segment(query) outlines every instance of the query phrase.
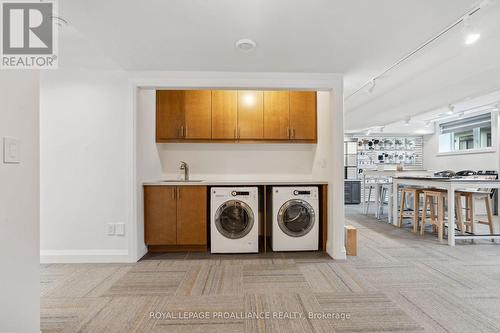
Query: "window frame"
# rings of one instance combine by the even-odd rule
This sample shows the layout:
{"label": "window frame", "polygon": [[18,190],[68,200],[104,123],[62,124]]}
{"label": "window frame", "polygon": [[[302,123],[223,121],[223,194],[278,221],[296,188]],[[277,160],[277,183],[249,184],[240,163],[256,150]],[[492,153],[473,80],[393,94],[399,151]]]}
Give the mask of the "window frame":
{"label": "window frame", "polygon": [[[474,117],[489,113],[491,117],[491,147],[477,148],[468,149],[460,150],[444,151],[440,151],[440,145],[441,125],[455,120],[457,119],[448,119],[437,122],[435,129],[437,144],[437,152],[436,156],[462,155],[467,154],[490,153],[495,153],[497,150],[497,141],[498,129],[499,119],[498,121],[499,112],[497,111],[488,110],[487,112],[483,111],[471,113],[466,116],[465,119]],[[454,141],[454,135],[452,135],[452,144]],[[474,141],[474,145],[476,145],[476,141]]]}

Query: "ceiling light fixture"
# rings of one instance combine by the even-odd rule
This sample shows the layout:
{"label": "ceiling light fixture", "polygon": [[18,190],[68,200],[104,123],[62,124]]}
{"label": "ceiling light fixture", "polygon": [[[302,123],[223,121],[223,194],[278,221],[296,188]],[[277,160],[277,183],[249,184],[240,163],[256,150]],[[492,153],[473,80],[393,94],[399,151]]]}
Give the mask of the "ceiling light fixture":
{"label": "ceiling light fixture", "polygon": [[238,40],[235,44],[236,48],[242,51],[250,51],[254,49],[257,45],[254,41],[250,39],[245,38]]}
{"label": "ceiling light fixture", "polygon": [[411,125],[410,124],[411,118],[409,117],[404,121],[404,125],[407,126]]}

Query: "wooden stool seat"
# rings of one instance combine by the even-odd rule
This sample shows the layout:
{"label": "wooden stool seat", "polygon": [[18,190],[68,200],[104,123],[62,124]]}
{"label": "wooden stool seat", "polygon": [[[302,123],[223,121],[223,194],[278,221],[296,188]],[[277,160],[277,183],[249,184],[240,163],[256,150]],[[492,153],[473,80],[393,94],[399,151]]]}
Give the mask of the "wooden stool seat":
{"label": "wooden stool seat", "polygon": [[443,238],[444,232],[444,220],[445,216],[444,205],[447,195],[447,191],[437,190],[423,190],[424,198],[424,206],[422,216],[422,224],[420,232],[423,236],[425,227],[427,223],[427,209],[429,209],[430,214],[429,219],[430,223],[435,231],[437,231],[438,235],[438,239],[440,242]]}
{"label": "wooden stool seat", "polygon": [[423,191],[423,189],[419,188],[410,187],[406,187],[401,190],[400,212],[400,216],[398,222],[398,227],[401,227],[404,216],[405,207],[406,203],[406,195],[413,195],[413,212],[410,212],[407,217],[411,218],[413,222],[413,232],[418,232],[419,221],[420,199],[420,195]]}
{"label": "wooden stool seat", "polygon": [[[460,221],[465,227],[467,232],[474,234],[475,232],[475,223],[479,224],[488,225],[489,227],[490,234],[494,234],[493,216],[492,207],[492,203],[490,195],[491,193],[487,191],[457,191],[456,193],[458,200],[457,206],[457,210],[461,211],[465,209],[465,220]],[[475,199],[484,200],[487,216],[487,221],[479,220],[475,220]],[[466,199],[465,200],[465,207],[462,207],[462,198]]]}

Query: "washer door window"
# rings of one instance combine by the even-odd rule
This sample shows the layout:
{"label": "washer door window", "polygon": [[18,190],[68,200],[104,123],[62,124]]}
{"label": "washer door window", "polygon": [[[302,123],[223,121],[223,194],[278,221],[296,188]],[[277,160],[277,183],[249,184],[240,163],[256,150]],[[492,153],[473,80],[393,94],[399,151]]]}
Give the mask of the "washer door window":
{"label": "washer door window", "polygon": [[221,234],[227,238],[234,239],[239,239],[244,237],[251,231],[254,224],[254,214],[247,204],[238,200],[229,200],[221,205],[218,209],[215,216],[215,225],[220,234]]}
{"label": "washer door window", "polygon": [[315,213],[311,205],[303,200],[296,199],[287,201],[283,204],[278,213],[278,225],[283,232],[289,236],[294,237],[300,237],[305,235],[313,228],[315,221]]}

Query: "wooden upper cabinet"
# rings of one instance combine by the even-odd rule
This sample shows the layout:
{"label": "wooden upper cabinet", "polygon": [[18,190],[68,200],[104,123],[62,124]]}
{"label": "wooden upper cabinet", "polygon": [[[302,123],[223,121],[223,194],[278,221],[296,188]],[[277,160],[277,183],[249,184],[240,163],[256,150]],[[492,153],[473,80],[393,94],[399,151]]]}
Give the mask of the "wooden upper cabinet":
{"label": "wooden upper cabinet", "polygon": [[263,95],[263,91],[238,91],[238,139],[251,139],[256,140],[263,139],[264,135]]}
{"label": "wooden upper cabinet", "polygon": [[316,92],[302,91],[290,91],[290,126],[292,133],[291,138],[297,140],[317,141],[317,127]]}
{"label": "wooden upper cabinet", "polygon": [[212,131],[212,139],[236,139],[237,125],[237,120],[238,100],[237,91],[219,90],[212,90],[212,117],[211,121]]}
{"label": "wooden upper cabinet", "polygon": [[184,111],[185,115],[184,132],[184,138],[189,139],[211,139],[212,135],[211,122],[211,107],[212,109],[211,100],[211,90],[186,90],[184,93]]}
{"label": "wooden upper cabinet", "polygon": [[180,90],[156,90],[156,140],[161,142],[162,141],[182,138],[183,134],[182,128],[184,124],[184,104],[183,99],[184,93]]}
{"label": "wooden upper cabinet", "polygon": [[148,245],[173,245],[177,243],[177,227],[176,214],[177,208],[175,187],[155,186],[146,186],[144,189],[144,209],[145,231],[145,243]]}
{"label": "wooden upper cabinet", "polygon": [[207,245],[207,188],[203,186],[183,186],[181,187],[177,187],[177,198],[177,245]]}
{"label": "wooden upper cabinet", "polygon": [[268,91],[226,90],[157,90],[156,95],[156,142],[205,141],[215,141],[221,140],[234,141],[286,141],[309,142],[317,142],[317,115],[316,92],[302,91]]}
{"label": "wooden upper cabinet", "polygon": [[264,139],[277,140],[289,139],[290,132],[289,115],[289,105],[290,93],[287,91],[264,91]]}

